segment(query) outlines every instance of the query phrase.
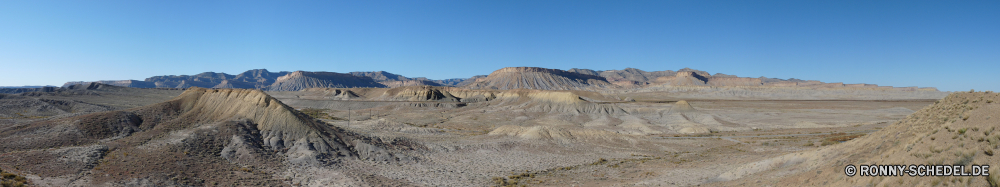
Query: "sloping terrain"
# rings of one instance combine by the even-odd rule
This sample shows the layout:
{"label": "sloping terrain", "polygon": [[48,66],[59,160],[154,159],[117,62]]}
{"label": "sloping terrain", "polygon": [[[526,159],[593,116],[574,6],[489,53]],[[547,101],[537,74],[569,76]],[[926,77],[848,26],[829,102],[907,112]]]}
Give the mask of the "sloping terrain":
{"label": "sloping terrain", "polygon": [[571,72],[555,69],[549,69],[533,67],[508,67],[495,71],[486,77],[478,80],[474,83],[464,86],[470,89],[499,89],[503,90],[516,89],[562,90],[578,90],[599,87],[605,87],[611,85],[602,77]]}
{"label": "sloping terrain", "polygon": [[1000,160],[995,154],[1000,143],[1000,133],[994,117],[1000,117],[1000,94],[988,92],[965,93],[952,93],[945,98],[906,117],[879,131],[839,144],[810,151],[800,152],[763,160],[745,165],[719,176],[718,180],[734,180],[717,184],[720,185],[829,186],[952,186],[997,186],[999,172],[991,168],[989,176],[958,176],[936,177],[904,176],[892,177],[847,176],[843,171],[848,164],[857,166],[862,165],[964,165],[968,170],[970,165],[996,165]]}
{"label": "sloping terrain", "polygon": [[[335,163],[341,159],[397,159],[380,146],[386,145],[379,140],[352,135],[342,130],[314,120],[258,90],[223,89],[217,90],[191,88],[170,101],[122,111],[101,112],[66,118],[27,123],[5,128],[0,134],[0,150],[9,154],[0,155],[0,165],[16,167],[37,177],[36,183],[58,186],[67,185],[256,185],[289,185],[292,180],[302,182],[296,173],[308,170],[293,170],[288,168],[312,167]],[[324,184],[350,184],[358,181],[350,174],[341,174],[340,179],[334,178]],[[366,152],[360,156],[357,151],[382,150],[374,154]],[[323,181],[305,181],[314,184],[323,184]],[[407,147],[395,145],[398,149]]]}
{"label": "sloping terrain", "polygon": [[[479,89],[427,86],[407,86],[392,88],[308,88],[298,91],[273,91],[191,88],[167,101],[117,111],[93,112],[20,122],[0,128],[0,170],[13,171],[40,186],[282,186],[290,185],[340,186],[483,186],[509,184],[603,186],[625,184],[648,185],[675,183],[679,185],[711,184],[724,178],[717,174],[737,169],[744,164],[777,157],[804,147],[802,142],[793,142],[792,148],[774,148],[772,141],[751,143],[789,129],[803,128],[804,133],[829,129],[872,129],[885,122],[901,118],[918,108],[932,101],[916,102],[838,101],[825,104],[821,101],[778,101],[632,100],[628,97],[611,93],[579,90]],[[93,85],[73,86],[79,93],[108,94],[111,88],[138,92],[162,90]],[[21,100],[42,95],[59,94],[35,92],[3,96]],[[710,136],[746,134],[720,138]]]}
{"label": "sloping terrain", "polygon": [[[539,186],[684,186],[707,185],[736,186],[833,186],[956,185],[984,185],[990,180],[954,177],[912,182],[890,178],[837,178],[846,164],[872,164],[917,157],[917,163],[995,163],[991,150],[994,132],[980,125],[992,120],[976,118],[997,99],[996,93],[957,93],[932,106],[938,110],[914,112],[948,94],[929,88],[901,88],[862,84],[827,83],[794,79],[750,78],[693,70],[650,72],[634,69],[599,71],[581,69],[561,70],[519,67],[501,69],[487,76],[451,80],[448,84],[468,84],[463,87],[431,86],[440,82],[423,78],[410,78],[385,72],[354,72],[350,74],[315,72],[273,73],[257,69],[237,75],[206,73],[193,76],[164,77],[159,83],[171,89],[139,89],[92,83],[55,88],[39,88],[26,93],[0,95],[0,117],[12,119],[0,119],[0,170],[24,177],[31,185],[48,186],[491,186],[524,185]],[[931,127],[937,119],[947,128]],[[898,120],[908,125],[892,124]]]}
{"label": "sloping terrain", "polygon": [[297,71],[278,78],[268,89],[270,91],[296,91],[308,88],[339,88],[362,87],[385,87],[385,86],[368,77],[359,77],[348,74],[344,74],[331,72],[311,72]]}
{"label": "sloping terrain", "polygon": [[16,94],[0,94],[0,127],[19,122],[39,120],[55,117],[62,117],[94,112],[99,112],[124,109],[157,103],[167,100],[182,92],[182,90],[168,89],[151,89],[122,87],[95,83],[69,85],[63,88],[49,87]]}

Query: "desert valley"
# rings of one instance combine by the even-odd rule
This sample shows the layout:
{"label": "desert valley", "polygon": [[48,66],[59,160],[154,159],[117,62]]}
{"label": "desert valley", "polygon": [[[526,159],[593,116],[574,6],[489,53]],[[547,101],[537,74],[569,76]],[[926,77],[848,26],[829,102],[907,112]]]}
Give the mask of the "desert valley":
{"label": "desert valley", "polygon": [[312,71],[272,72],[261,68],[234,75],[210,72],[193,75],[154,76],[143,80],[123,80],[68,82],[60,87],[0,88],[0,164],[4,186],[26,185],[31,186],[998,186],[999,169],[990,170],[989,176],[910,177],[872,177],[844,175],[845,166],[871,164],[997,165],[1000,134],[996,117],[1000,118],[1000,94],[991,92],[944,92],[925,87],[900,87],[791,79],[740,77],[685,68],[675,71],[552,69],[533,67],[509,67],[468,78],[438,80],[408,77],[381,71],[340,73]]}

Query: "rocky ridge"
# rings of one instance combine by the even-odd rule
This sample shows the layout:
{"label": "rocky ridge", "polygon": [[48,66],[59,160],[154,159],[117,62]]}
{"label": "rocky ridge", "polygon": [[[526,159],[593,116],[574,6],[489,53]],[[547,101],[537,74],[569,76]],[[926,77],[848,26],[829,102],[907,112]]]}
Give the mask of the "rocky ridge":
{"label": "rocky ridge", "polygon": [[[301,71],[292,77],[285,77],[294,72],[270,72],[264,69],[251,70],[237,75],[209,72],[196,75],[158,76],[148,78],[144,81],[132,80],[110,81],[94,81],[100,83],[127,87],[150,88],[186,88],[195,86],[209,88],[243,88],[276,91],[289,91],[317,87],[380,87],[431,86],[450,86],[474,89],[498,89],[503,90],[516,89],[567,90],[627,90],[642,91],[665,87],[689,86],[702,87],[754,87],[769,88],[786,87],[790,88],[841,89],[871,88],[873,90],[918,91],[938,91],[932,87],[901,87],[879,86],[875,84],[858,84],[830,83],[793,79],[782,79],[762,77],[757,78],[741,77],[719,73],[713,75],[703,71],[686,68],[675,71],[670,70],[649,72],[633,68],[601,71],[574,68],[565,71],[561,70],[533,67],[510,67],[497,70],[490,74],[457,79],[433,80],[421,77],[411,78],[383,71],[367,72],[353,72],[346,74],[327,72],[309,72]],[[0,93],[21,92],[9,89],[0,89]],[[65,86],[88,82],[67,82]]]}

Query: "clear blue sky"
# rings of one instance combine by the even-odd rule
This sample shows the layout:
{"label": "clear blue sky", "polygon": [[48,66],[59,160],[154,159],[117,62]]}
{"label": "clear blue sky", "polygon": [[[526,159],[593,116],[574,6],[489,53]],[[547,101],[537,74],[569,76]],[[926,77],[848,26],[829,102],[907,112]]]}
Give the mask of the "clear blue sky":
{"label": "clear blue sky", "polygon": [[67,81],[141,79],[158,75],[189,75],[209,71],[237,74],[250,69],[265,68],[275,72],[296,70],[341,72],[382,70],[411,77],[446,78],[465,78],[512,66],[535,66],[560,69],[581,68],[600,70],[635,68],[651,71],[689,68],[748,77],[795,78],[828,82],[873,83],[881,85],[935,87],[945,91],[1000,90],[1000,1],[579,1],[467,1],[404,1],[0,1],[0,85],[60,85]]}

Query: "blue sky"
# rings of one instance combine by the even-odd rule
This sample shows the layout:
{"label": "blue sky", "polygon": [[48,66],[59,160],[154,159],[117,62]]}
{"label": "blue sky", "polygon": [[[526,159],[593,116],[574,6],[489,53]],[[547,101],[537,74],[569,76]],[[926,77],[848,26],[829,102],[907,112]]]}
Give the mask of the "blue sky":
{"label": "blue sky", "polygon": [[865,83],[894,86],[936,87],[945,91],[1000,90],[1000,1],[547,1],[461,1],[0,1],[0,85],[60,85],[67,81],[141,79],[158,75],[187,75],[210,71],[234,74],[251,69],[324,71],[341,72],[382,70],[411,77],[426,77],[434,79],[465,78],[512,66],[534,66],[559,69],[584,68],[599,70],[622,69],[629,67],[652,71],[689,68],[748,77],[795,78],[828,82]]}

